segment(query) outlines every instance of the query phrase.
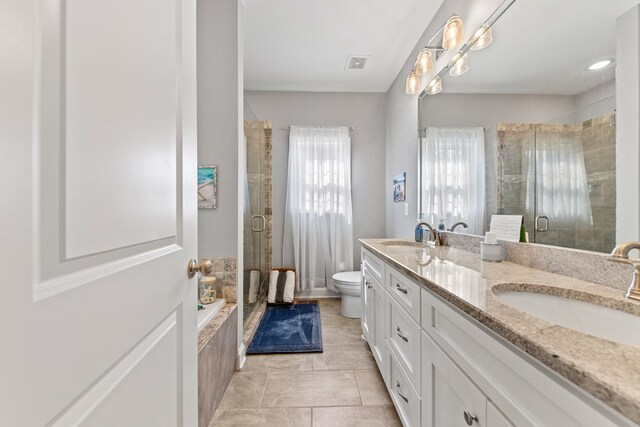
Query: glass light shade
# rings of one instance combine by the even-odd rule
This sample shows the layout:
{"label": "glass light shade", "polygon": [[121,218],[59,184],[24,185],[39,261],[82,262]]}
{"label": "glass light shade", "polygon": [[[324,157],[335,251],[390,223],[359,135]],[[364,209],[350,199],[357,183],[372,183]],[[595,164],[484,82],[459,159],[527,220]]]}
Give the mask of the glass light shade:
{"label": "glass light shade", "polygon": [[420,79],[417,73],[413,70],[412,70],[406,80],[406,90],[405,88],[406,94],[407,94],[411,95],[416,94],[420,87]]}
{"label": "glass light shade", "polygon": [[420,76],[427,74],[433,67],[432,55],[432,51],[426,48],[421,50],[417,57],[415,72]]}
{"label": "glass light shade", "polygon": [[484,25],[476,32],[475,39],[475,43],[472,44],[470,50],[479,50],[485,48],[490,45],[493,41],[492,32],[491,28]]}
{"label": "glass light shade", "polygon": [[468,57],[466,53],[463,56],[458,58],[457,60],[449,70],[449,74],[452,76],[459,76],[467,72],[469,68],[468,63]]}
{"label": "glass light shade", "polygon": [[457,47],[463,43],[464,39],[464,27],[462,19],[458,15],[454,15],[449,18],[443,30],[443,41],[442,46],[446,49],[453,49]]}
{"label": "glass light shade", "polygon": [[442,90],[442,85],[440,77],[436,77],[428,87],[426,91],[426,94],[430,95],[434,95],[440,93]]}

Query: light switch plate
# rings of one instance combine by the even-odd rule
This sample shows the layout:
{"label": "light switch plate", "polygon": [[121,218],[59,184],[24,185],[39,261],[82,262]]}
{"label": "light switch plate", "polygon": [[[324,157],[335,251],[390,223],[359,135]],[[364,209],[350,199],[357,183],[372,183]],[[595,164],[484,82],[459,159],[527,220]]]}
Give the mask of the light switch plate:
{"label": "light switch plate", "polygon": [[404,215],[407,216],[408,216],[409,212],[409,203],[407,202],[405,202],[404,207],[405,208],[404,211]]}

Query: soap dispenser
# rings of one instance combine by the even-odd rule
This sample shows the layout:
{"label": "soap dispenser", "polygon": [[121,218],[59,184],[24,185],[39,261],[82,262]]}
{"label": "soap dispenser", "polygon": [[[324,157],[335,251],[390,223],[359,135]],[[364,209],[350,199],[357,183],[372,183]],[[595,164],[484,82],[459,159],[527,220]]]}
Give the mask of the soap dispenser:
{"label": "soap dispenser", "polygon": [[419,219],[416,220],[415,235],[415,241],[418,242],[423,242],[424,235],[424,231],[423,229],[419,224],[421,220]]}

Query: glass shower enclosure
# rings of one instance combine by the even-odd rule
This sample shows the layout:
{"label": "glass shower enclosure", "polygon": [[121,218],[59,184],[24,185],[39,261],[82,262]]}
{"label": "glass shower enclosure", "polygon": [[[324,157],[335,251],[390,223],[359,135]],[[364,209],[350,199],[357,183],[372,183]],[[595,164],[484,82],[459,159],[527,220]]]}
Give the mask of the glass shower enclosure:
{"label": "glass shower enclosure", "polygon": [[610,252],[615,245],[616,227],[616,165],[615,161],[616,141],[615,98],[607,98],[571,114],[541,124],[527,123],[498,123],[498,214],[523,214],[530,242],[601,252]]}
{"label": "glass shower enclosure", "polygon": [[246,157],[246,163],[243,222],[243,269],[244,273],[243,294],[243,316],[245,330],[259,314],[259,308],[266,299],[266,294],[268,285],[267,281],[272,267],[272,125],[270,121],[251,120],[244,122]]}

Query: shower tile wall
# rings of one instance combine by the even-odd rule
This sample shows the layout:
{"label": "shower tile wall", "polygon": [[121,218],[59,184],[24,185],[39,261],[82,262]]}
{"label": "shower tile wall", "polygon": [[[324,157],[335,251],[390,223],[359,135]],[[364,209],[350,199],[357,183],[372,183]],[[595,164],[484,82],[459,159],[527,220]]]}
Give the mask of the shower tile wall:
{"label": "shower tile wall", "polygon": [[578,230],[576,234],[576,243],[581,249],[609,252],[615,247],[616,223],[616,167],[615,162],[616,138],[615,113],[607,115],[594,118],[583,122],[581,133],[587,175],[590,192],[590,198],[594,225],[593,230]]}
{"label": "shower tile wall", "polygon": [[[525,214],[525,226],[532,240],[535,214],[531,211],[526,213],[526,183],[534,179],[535,170],[529,170],[525,160],[525,150],[533,150],[536,139],[575,138],[580,142],[583,152],[593,219],[593,225],[589,227],[571,226],[557,227],[552,223],[548,232],[536,233],[534,242],[539,243],[603,252],[610,252],[615,245],[616,200],[615,159],[615,112],[587,120],[577,125],[554,125],[498,123],[498,182],[497,186],[499,214]],[[533,206],[534,200],[529,200],[529,206]]]}
{"label": "shower tile wall", "polygon": [[236,257],[213,257],[211,258],[203,258],[200,260],[209,260],[212,264],[212,270],[209,275],[217,278],[214,287],[216,290],[217,297],[223,298],[228,302],[233,303],[237,303],[237,262]]}

